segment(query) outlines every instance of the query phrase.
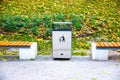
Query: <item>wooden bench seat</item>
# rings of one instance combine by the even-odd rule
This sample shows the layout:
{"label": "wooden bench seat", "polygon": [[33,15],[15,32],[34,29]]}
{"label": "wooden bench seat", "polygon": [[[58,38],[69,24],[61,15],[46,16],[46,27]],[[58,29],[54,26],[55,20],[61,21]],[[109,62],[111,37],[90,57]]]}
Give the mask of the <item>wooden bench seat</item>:
{"label": "wooden bench seat", "polygon": [[115,50],[120,49],[120,42],[94,42],[92,43],[91,44],[91,49],[92,59],[95,60],[108,60],[109,49],[110,50]]}
{"label": "wooden bench seat", "polygon": [[34,42],[5,42],[1,41],[0,44],[0,46],[4,46],[8,47],[6,46],[12,47],[10,46],[19,47],[24,46],[22,47],[27,46],[32,46],[30,45]]}
{"label": "wooden bench seat", "polygon": [[22,59],[34,59],[36,57],[37,53],[37,43],[35,42],[20,42],[22,41],[14,42],[4,41],[0,41],[0,48],[18,48],[19,50],[19,58]]}
{"label": "wooden bench seat", "polygon": [[97,48],[120,48],[120,42],[97,42],[95,43]]}

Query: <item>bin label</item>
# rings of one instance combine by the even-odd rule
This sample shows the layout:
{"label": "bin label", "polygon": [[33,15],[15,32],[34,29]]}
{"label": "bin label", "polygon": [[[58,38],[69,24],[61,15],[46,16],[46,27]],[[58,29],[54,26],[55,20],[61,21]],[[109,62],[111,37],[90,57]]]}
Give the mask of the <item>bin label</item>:
{"label": "bin label", "polygon": [[59,36],[59,42],[65,42],[65,38],[63,34],[60,38]]}

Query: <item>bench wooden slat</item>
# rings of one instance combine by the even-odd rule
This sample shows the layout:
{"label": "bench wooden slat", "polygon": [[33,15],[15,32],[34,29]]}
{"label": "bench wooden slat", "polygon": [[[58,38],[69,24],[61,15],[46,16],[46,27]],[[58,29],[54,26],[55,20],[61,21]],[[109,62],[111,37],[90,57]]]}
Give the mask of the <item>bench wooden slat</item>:
{"label": "bench wooden slat", "polygon": [[32,42],[30,42],[26,45],[28,46],[32,44]]}
{"label": "bench wooden slat", "polygon": [[99,42],[96,42],[96,46],[99,47],[100,47]]}
{"label": "bench wooden slat", "polygon": [[97,42],[96,41],[96,46],[99,47],[99,43]]}
{"label": "bench wooden slat", "polygon": [[25,46],[29,46],[27,44],[30,42],[27,42],[22,44]]}
{"label": "bench wooden slat", "polygon": [[96,42],[96,47],[101,48],[120,48],[120,42]]}
{"label": "bench wooden slat", "polygon": [[108,44],[110,48],[115,47],[110,43],[112,42],[108,42]]}
{"label": "bench wooden slat", "polygon": [[21,45],[27,46],[28,42],[24,43]]}
{"label": "bench wooden slat", "polygon": [[102,42],[98,42],[99,46],[97,47],[104,47],[103,43]]}
{"label": "bench wooden slat", "polygon": [[117,47],[120,47],[120,43],[118,41],[117,43]]}
{"label": "bench wooden slat", "polygon": [[27,46],[23,44],[28,43],[26,42],[22,42],[17,45],[19,46]]}
{"label": "bench wooden slat", "polygon": [[109,42],[107,42],[107,46],[108,45],[107,47],[112,47],[114,46]]}
{"label": "bench wooden slat", "polygon": [[23,42],[18,42],[14,45],[17,46],[22,46],[20,44]]}
{"label": "bench wooden slat", "polygon": [[33,43],[31,42],[23,42],[17,45],[21,46],[29,46]]}
{"label": "bench wooden slat", "polygon": [[8,46],[12,45],[11,44],[11,42],[9,42],[5,45]]}
{"label": "bench wooden slat", "polygon": [[117,43],[119,47],[120,47],[120,43]]}
{"label": "bench wooden slat", "polygon": [[113,44],[115,48],[119,47],[117,43],[113,42],[111,43]]}
{"label": "bench wooden slat", "polygon": [[0,45],[3,46],[4,44],[4,42],[0,42]]}
{"label": "bench wooden slat", "polygon": [[20,47],[25,46],[29,46],[34,42],[19,42],[21,41],[17,42],[7,42],[9,41],[5,42],[4,41],[2,42],[1,40],[0,45],[1,46],[7,46],[5,47],[9,46],[8,47],[13,46]]}
{"label": "bench wooden slat", "polygon": [[0,45],[3,45],[3,42],[0,42]]}
{"label": "bench wooden slat", "polygon": [[12,44],[11,42],[11,46],[12,46],[17,42],[13,42]]}
{"label": "bench wooden slat", "polygon": [[105,47],[109,47],[108,43],[106,42],[104,43]]}
{"label": "bench wooden slat", "polygon": [[2,46],[4,46],[10,42],[3,42]]}
{"label": "bench wooden slat", "polygon": [[116,46],[113,41],[112,43],[111,41],[112,47],[115,47]]}
{"label": "bench wooden slat", "polygon": [[102,47],[105,46],[104,43],[99,43]]}

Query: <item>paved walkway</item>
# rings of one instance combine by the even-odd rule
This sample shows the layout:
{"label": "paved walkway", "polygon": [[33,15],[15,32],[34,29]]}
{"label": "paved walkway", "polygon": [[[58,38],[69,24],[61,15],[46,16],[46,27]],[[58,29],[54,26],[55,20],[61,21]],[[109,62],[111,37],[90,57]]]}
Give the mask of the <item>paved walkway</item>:
{"label": "paved walkway", "polygon": [[70,60],[53,60],[52,57],[48,56],[40,56],[39,58],[38,56],[36,60],[24,60],[8,61],[6,62],[0,61],[0,80],[120,80],[120,62],[118,61],[113,60],[103,61],[92,61],[89,56],[81,57],[75,57],[75,56]]}

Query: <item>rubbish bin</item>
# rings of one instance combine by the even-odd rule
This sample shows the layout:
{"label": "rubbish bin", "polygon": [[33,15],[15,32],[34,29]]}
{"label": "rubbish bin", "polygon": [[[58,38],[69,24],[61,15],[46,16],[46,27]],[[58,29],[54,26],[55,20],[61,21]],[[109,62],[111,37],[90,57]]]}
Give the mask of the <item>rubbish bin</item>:
{"label": "rubbish bin", "polygon": [[52,55],[54,59],[70,59],[72,56],[72,43],[71,45],[72,39],[72,29],[70,27],[72,24],[72,22],[55,22],[53,23],[52,36],[52,48],[53,52],[52,50],[53,55]]}

